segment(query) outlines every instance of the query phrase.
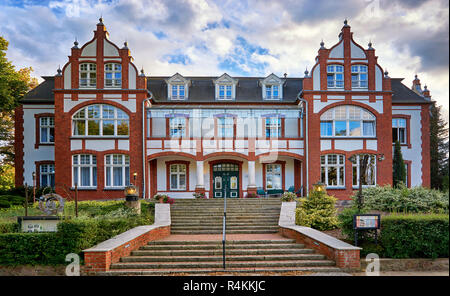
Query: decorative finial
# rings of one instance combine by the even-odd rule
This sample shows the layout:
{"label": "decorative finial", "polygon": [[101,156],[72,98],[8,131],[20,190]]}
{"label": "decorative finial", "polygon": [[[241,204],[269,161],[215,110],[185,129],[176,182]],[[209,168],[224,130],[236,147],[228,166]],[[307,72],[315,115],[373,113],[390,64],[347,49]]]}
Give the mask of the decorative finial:
{"label": "decorative finial", "polygon": [[372,46],[372,44],[371,39],[368,44],[368,49],[373,49]]}
{"label": "decorative finial", "polygon": [[128,42],[126,41],[125,40],[123,49],[128,49]]}
{"label": "decorative finial", "polygon": [[347,27],[348,25],[347,17],[344,21],[344,27]]}
{"label": "decorative finial", "polygon": [[140,76],[145,76],[144,70],[142,66],[140,73],[141,72]]}
{"label": "decorative finial", "polygon": [[388,74],[388,72],[386,68],[384,74],[386,78],[389,77]]}
{"label": "decorative finial", "polygon": [[323,39],[322,40],[320,44],[321,48],[320,46],[321,49],[325,49]]}
{"label": "decorative finial", "polygon": [[57,75],[55,76],[61,76],[62,75],[62,71],[60,67],[60,66],[59,64],[57,71]]}
{"label": "decorative finial", "polygon": [[78,48],[78,44],[79,44],[77,40],[77,38],[75,38],[74,44],[75,45],[71,48],[76,49]]}
{"label": "decorative finial", "polygon": [[98,25],[103,25],[103,20],[102,15],[99,19],[99,21]]}
{"label": "decorative finial", "polygon": [[305,75],[305,77],[309,77],[308,73],[309,74],[308,68],[307,70],[307,66],[304,73]]}
{"label": "decorative finial", "polygon": [[418,75],[416,73],[415,78],[415,80],[418,80]]}
{"label": "decorative finial", "polygon": [[287,76],[287,73],[284,73],[284,78],[288,77]]}
{"label": "decorative finial", "polygon": [[424,88],[424,90],[427,90],[427,85],[425,85]]}

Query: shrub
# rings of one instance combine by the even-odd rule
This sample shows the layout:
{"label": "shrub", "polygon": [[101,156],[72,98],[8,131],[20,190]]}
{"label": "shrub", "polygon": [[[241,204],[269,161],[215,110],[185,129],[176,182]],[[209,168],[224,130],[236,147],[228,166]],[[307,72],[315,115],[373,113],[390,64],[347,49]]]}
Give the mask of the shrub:
{"label": "shrub", "polygon": [[449,215],[443,215],[432,214],[424,215],[400,215],[396,214],[383,217],[381,223],[381,243],[384,248],[385,256],[393,258],[426,258],[449,257]]}
{"label": "shrub", "polygon": [[296,224],[298,225],[307,226],[321,231],[334,229],[338,226],[338,222],[337,218],[336,213],[335,203],[337,199],[333,197],[328,195],[323,191],[312,191],[307,198],[301,198],[301,202],[300,207],[296,209]]}
{"label": "shrub", "polygon": [[19,230],[19,225],[18,223],[13,221],[3,222],[0,221],[0,234],[3,233],[11,233],[18,232]]}
{"label": "shrub", "polygon": [[297,196],[295,193],[291,192],[284,192],[281,198],[281,201],[285,202],[289,202],[294,201]]}
{"label": "shrub", "polygon": [[200,193],[196,193],[198,192],[194,193],[193,192],[193,196],[197,199],[202,198],[200,199],[204,199],[206,198],[206,194],[202,192]]}

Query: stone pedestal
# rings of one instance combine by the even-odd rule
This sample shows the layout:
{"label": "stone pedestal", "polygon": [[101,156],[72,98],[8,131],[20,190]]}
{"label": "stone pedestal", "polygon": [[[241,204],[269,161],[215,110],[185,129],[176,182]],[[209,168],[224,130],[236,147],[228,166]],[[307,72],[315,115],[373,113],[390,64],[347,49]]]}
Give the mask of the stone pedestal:
{"label": "stone pedestal", "polygon": [[129,208],[135,209],[138,214],[141,214],[141,204],[139,200],[126,200],[125,202],[125,206],[127,206]]}

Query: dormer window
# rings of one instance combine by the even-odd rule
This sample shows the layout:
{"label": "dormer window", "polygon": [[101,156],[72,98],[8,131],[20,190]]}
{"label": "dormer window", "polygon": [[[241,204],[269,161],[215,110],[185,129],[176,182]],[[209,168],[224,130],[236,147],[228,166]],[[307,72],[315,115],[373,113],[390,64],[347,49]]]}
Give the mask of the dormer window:
{"label": "dormer window", "polygon": [[109,64],[105,64],[105,87],[121,87],[122,77],[121,73],[122,67],[121,69],[121,64],[115,63],[107,63]]}
{"label": "dormer window", "polygon": [[366,88],[368,87],[367,70],[367,66],[363,65],[354,65],[351,67],[352,77],[352,87],[359,88]]}
{"label": "dormer window", "polygon": [[172,85],[172,88],[171,99],[176,100],[184,100],[185,98],[185,86],[183,85]]}
{"label": "dormer window", "polygon": [[279,97],[279,86],[277,85],[266,85],[266,99],[278,99]]}
{"label": "dormer window", "polygon": [[281,100],[283,96],[283,86],[284,80],[280,79],[279,77],[272,73],[269,76],[262,80],[260,80],[260,84],[262,87],[262,95],[264,100]]}
{"label": "dormer window", "polygon": [[236,86],[239,81],[235,79],[228,75],[229,74],[224,73],[218,78],[212,81],[215,85],[215,96],[216,100],[235,100]]}
{"label": "dormer window", "polygon": [[327,87],[330,88],[343,88],[344,86],[344,77],[343,73],[344,67],[340,65],[329,65],[327,68]]}
{"label": "dormer window", "polygon": [[232,85],[219,85],[219,99],[224,100],[228,100],[232,99]]}
{"label": "dormer window", "polygon": [[190,85],[190,81],[178,73],[177,73],[170,78],[166,80],[167,85],[167,89],[168,99],[171,100],[185,100],[189,97],[188,90],[188,86]]}
{"label": "dormer window", "polygon": [[80,64],[80,77],[79,86],[82,87],[96,87],[96,64],[92,63],[84,63]]}

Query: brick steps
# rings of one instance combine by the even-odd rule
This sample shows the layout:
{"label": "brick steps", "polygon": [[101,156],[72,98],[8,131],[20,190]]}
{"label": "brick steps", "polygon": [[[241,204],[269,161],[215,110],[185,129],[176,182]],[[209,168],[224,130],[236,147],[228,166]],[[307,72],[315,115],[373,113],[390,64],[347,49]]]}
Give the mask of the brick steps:
{"label": "brick steps", "polygon": [[[207,255],[199,256],[155,256],[137,256],[123,257],[121,261],[124,262],[193,262],[222,262],[222,256],[211,256]],[[268,261],[299,260],[320,260],[325,258],[325,255],[315,254],[299,254],[295,255],[289,254],[284,254],[282,255],[268,255],[264,256],[238,255],[230,255],[226,256],[226,262],[243,261]]]}

